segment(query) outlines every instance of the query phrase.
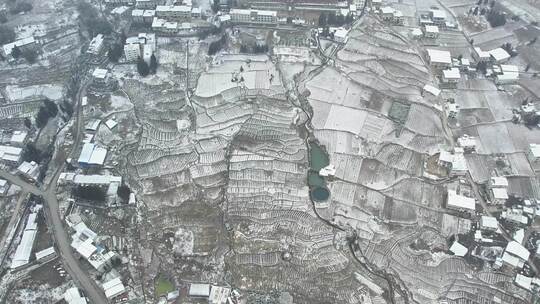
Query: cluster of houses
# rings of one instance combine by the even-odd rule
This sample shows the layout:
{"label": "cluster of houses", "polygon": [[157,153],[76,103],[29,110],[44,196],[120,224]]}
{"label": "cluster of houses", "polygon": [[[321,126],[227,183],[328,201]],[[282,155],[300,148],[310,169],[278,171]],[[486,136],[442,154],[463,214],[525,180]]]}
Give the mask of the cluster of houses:
{"label": "cluster of houses", "polygon": [[[100,244],[98,240],[98,236],[95,232],[88,228],[86,224],[81,220],[80,216],[70,215],[66,221],[73,231],[71,247],[77,252],[79,256],[87,261],[92,267],[96,271],[103,274],[104,277],[102,287],[107,298],[112,299],[117,298],[126,293],[126,288],[117,273],[110,271],[112,269],[114,261],[120,258],[118,256],[114,251],[109,251]],[[75,295],[74,291],[70,291],[70,295]],[[80,297],[74,296],[74,298],[82,298]]]}
{"label": "cluster of houses", "polygon": [[[468,244],[456,239],[448,249],[457,256],[465,256],[469,254],[491,263],[494,269],[505,269],[514,271],[516,285],[531,291],[540,290],[540,279],[527,275],[527,270],[531,267],[528,262],[532,255],[532,251],[536,250],[534,254],[540,257],[540,242],[527,233],[528,228],[535,220],[540,211],[540,202],[534,199],[522,199],[514,198],[509,192],[509,182],[507,177],[500,175],[495,171],[485,186],[487,209],[480,213],[477,207],[477,199],[470,185],[462,178],[467,171],[466,163],[463,157],[463,153],[470,153],[475,151],[475,141],[473,137],[465,136],[458,139],[458,145],[453,152],[441,151],[439,158],[439,165],[448,167],[450,174],[458,177],[457,181],[449,185],[446,206],[450,210],[464,214],[468,214],[472,221],[478,221],[474,233],[474,245]],[[527,155],[532,167],[540,162],[540,145],[530,144]],[[502,230],[511,231],[509,236]],[[456,171],[454,166],[460,167]]]}
{"label": "cluster of houses", "polygon": [[[498,48],[488,51],[483,51],[477,46],[472,53],[472,58],[476,61],[476,65],[485,64],[487,73],[486,75],[493,77],[497,84],[505,84],[514,82],[519,79],[519,70],[517,66],[505,64],[510,58],[510,54],[502,48]],[[427,49],[427,55],[430,65],[440,71],[440,76],[443,83],[450,84],[459,82],[461,78],[461,73],[466,72],[476,72],[477,68],[473,68],[469,60],[465,58],[452,58],[450,51],[431,49]]]}
{"label": "cluster of houses", "polygon": [[154,31],[166,34],[174,34],[184,30],[191,30],[191,20],[201,18],[202,15],[200,7],[193,7],[191,0],[185,0],[179,5],[175,4],[171,5],[166,5],[166,2],[161,0],[136,0],[135,7],[131,12],[132,22],[138,24],[144,24],[150,26]]}

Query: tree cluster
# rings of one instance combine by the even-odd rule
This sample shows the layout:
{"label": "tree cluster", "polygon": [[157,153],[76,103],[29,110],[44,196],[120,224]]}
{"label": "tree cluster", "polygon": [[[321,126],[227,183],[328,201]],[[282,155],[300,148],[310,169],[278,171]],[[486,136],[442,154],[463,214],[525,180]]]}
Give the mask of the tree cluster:
{"label": "tree cluster", "polygon": [[33,142],[28,142],[23,150],[21,157],[23,161],[31,162],[33,161],[39,164],[43,161],[42,160],[46,158],[46,152],[42,151],[37,148]]}
{"label": "tree cluster", "polygon": [[28,49],[21,52],[22,57],[25,58],[26,61],[31,64],[35,63],[37,61],[38,55],[37,51],[32,49]]}
{"label": "tree cluster", "polygon": [[213,0],[211,7],[213,12],[216,13],[219,11],[220,5],[220,0]]}
{"label": "tree cluster", "polygon": [[483,61],[477,64],[477,71],[478,71],[485,75],[487,72],[487,63]]}
{"label": "tree cluster", "polygon": [[267,53],[269,49],[267,45],[256,45],[252,47],[243,45],[241,45],[240,48],[240,52],[243,53],[250,53],[254,54]]}
{"label": "tree cluster", "polygon": [[80,0],[77,5],[77,9],[79,13],[79,21],[87,30],[90,36],[94,36],[97,34],[110,34],[112,31],[112,27],[110,23],[103,17],[99,13],[97,9],[92,5],[88,3],[83,0]]}
{"label": "tree cluster", "polygon": [[225,34],[223,34],[220,39],[211,43],[208,50],[208,55],[214,55],[218,52],[225,46],[227,39]]}
{"label": "tree cluster", "polygon": [[57,116],[58,110],[57,106],[54,102],[47,99],[46,99],[43,104],[40,108],[37,114],[36,119],[36,126],[41,129],[42,128],[46,125],[50,118],[53,118]]}
{"label": "tree cluster", "polygon": [[117,192],[118,198],[119,196],[121,200],[125,202],[127,202],[129,201],[129,197],[131,193],[131,191],[129,187],[127,185],[123,184],[118,188]]}
{"label": "tree cluster", "polygon": [[144,77],[150,74],[150,68],[148,64],[140,57],[138,57],[137,64],[137,70],[139,74],[140,75]]}
{"label": "tree cluster", "polygon": [[100,187],[96,186],[82,186],[80,185],[73,189],[72,194],[78,198],[81,199],[92,201],[101,202],[105,202],[106,198],[106,195],[105,190]]}
{"label": "tree cluster", "polygon": [[345,16],[340,14],[341,15],[337,15],[333,12],[328,13],[324,12],[320,14],[318,23],[320,27],[335,26],[339,27],[353,22],[353,17],[350,13]]}
{"label": "tree cluster", "polygon": [[64,99],[61,105],[60,106],[61,110],[69,117],[71,117],[73,113],[74,109],[73,110],[73,105],[68,99]]}
{"label": "tree cluster", "polygon": [[6,44],[14,41],[16,36],[15,32],[12,28],[5,25],[0,25],[0,44]]}
{"label": "tree cluster", "polygon": [[108,58],[111,62],[117,63],[121,57],[123,53],[123,47],[121,44],[117,43],[114,44],[114,45],[110,47],[107,54]]}
{"label": "tree cluster", "polygon": [[489,23],[490,23],[491,27],[495,27],[505,25],[506,23],[506,15],[504,12],[500,12],[496,10],[491,10],[486,14],[486,18]]}
{"label": "tree cluster", "polygon": [[157,59],[153,53],[150,58],[150,62],[149,64],[140,57],[138,58],[137,63],[137,70],[139,74],[140,75],[144,77],[150,74],[155,74],[157,71],[158,64]]}

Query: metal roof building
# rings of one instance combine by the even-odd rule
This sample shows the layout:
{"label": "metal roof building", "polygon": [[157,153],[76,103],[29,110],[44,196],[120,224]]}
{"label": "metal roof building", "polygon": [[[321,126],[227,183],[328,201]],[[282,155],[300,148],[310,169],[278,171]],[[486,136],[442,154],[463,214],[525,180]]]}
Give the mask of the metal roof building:
{"label": "metal roof building", "polygon": [[191,284],[189,290],[189,296],[192,297],[209,297],[210,295],[210,285],[208,284]]}
{"label": "metal roof building", "polygon": [[109,299],[113,298],[125,292],[125,287],[121,281],[119,277],[109,281],[103,284],[102,286],[105,292],[106,297]]}
{"label": "metal roof building", "polygon": [[67,289],[65,293],[64,294],[64,300],[69,304],[86,304],[88,303],[85,297],[82,296],[80,292],[77,287],[74,287]]}
{"label": "metal roof building", "polygon": [[29,216],[20,242],[12,259],[11,269],[14,269],[26,265],[29,261],[31,253],[37,232],[37,225],[36,220],[37,216],[37,212],[32,212]]}

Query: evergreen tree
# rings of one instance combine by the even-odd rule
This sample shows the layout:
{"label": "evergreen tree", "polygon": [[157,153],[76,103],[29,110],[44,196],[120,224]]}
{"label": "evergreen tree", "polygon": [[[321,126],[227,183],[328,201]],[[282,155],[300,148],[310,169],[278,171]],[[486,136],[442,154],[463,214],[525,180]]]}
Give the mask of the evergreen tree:
{"label": "evergreen tree", "polygon": [[319,27],[323,27],[324,28],[327,24],[327,14],[323,12],[319,15],[319,19],[318,23]]}
{"label": "evergreen tree", "polygon": [[155,74],[157,70],[158,64],[157,59],[154,54],[152,54],[150,59],[150,63],[149,67],[150,73]]}
{"label": "evergreen tree", "polygon": [[107,55],[110,61],[115,63],[119,60],[123,53],[123,48],[121,44],[116,44],[109,48]]}
{"label": "evergreen tree", "polygon": [[137,70],[140,75],[144,77],[148,75],[150,71],[150,69],[147,63],[140,57],[139,56],[137,63]]}
{"label": "evergreen tree", "polygon": [[19,47],[15,45],[12,49],[11,54],[13,58],[18,59],[22,54],[22,53]]}

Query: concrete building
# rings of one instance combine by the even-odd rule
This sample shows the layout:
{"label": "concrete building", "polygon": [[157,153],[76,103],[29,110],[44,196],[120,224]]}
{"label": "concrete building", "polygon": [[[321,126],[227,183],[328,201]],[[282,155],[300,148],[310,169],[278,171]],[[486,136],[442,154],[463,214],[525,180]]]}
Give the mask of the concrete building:
{"label": "concrete building", "polygon": [[458,83],[461,78],[461,76],[459,68],[454,67],[450,69],[443,70],[443,82],[448,83]]}
{"label": "concrete building", "polygon": [[38,214],[41,209],[42,205],[37,205],[28,216],[23,232],[22,237],[19,243],[13,256],[10,268],[13,269],[17,269],[26,265],[29,263],[32,250],[38,230],[37,222],[37,218]]}
{"label": "concrete building", "polygon": [[480,225],[480,229],[488,231],[497,231],[498,229],[498,222],[496,218],[495,217],[487,216],[481,216],[479,224]]}
{"label": "concrete building", "polygon": [[124,55],[127,62],[136,62],[141,55],[140,45],[138,44],[128,44],[124,45]]}
{"label": "concrete building", "polygon": [[433,39],[438,38],[439,34],[439,30],[438,26],[434,25],[426,25],[424,28],[424,37]]}
{"label": "concrete building", "polygon": [[196,283],[192,284],[191,283],[188,294],[191,297],[197,297],[208,298],[210,295],[210,285],[208,284],[194,284]]}
{"label": "concrete building", "polygon": [[86,298],[87,297],[82,296],[78,288],[74,287],[67,289],[63,296],[66,303],[69,304],[87,304],[88,302]]}
{"label": "concrete building", "polygon": [[429,63],[433,66],[435,67],[442,68],[451,67],[452,63],[451,56],[450,52],[446,51],[437,50],[431,49],[427,49]]}
{"label": "concrete building", "polygon": [[125,287],[119,277],[114,279],[109,281],[102,284],[102,287],[104,291],[106,296],[108,299],[112,299],[122,294],[126,291]]}
{"label": "concrete building", "polygon": [[181,20],[189,20],[191,17],[191,11],[192,11],[191,7],[187,6],[178,6],[170,5],[168,6],[157,6],[156,9],[156,16],[163,19],[170,20],[180,21]]}
{"label": "concrete building", "polygon": [[512,267],[522,268],[524,264],[530,257],[530,252],[524,247],[516,241],[512,241],[507,244],[502,259],[503,263]]}
{"label": "concrete building", "polygon": [[519,79],[519,70],[518,66],[514,65],[499,65],[500,73],[496,73],[495,78],[496,83],[499,84],[505,84],[514,83],[518,81]]}
{"label": "concrete building", "polygon": [[380,15],[383,21],[388,22],[393,22],[394,17],[394,13],[395,11],[392,7],[386,6],[387,7],[382,7],[380,10]]}
{"label": "concrete building", "polygon": [[14,131],[12,135],[10,141],[11,146],[22,147],[26,144],[28,132],[24,131]]}
{"label": "concrete building", "polygon": [[35,162],[34,161],[28,162],[25,161],[21,163],[17,169],[17,172],[23,176],[31,180],[35,180],[38,178],[39,172],[39,165]]}
{"label": "concrete building", "polygon": [[10,43],[4,44],[0,49],[1,55],[9,60],[13,60],[12,53],[14,47],[16,46],[22,52],[24,52],[30,50],[36,50],[38,45],[36,40],[32,37],[27,37],[29,38],[20,39]]}
{"label": "concrete building", "polygon": [[152,23],[152,29],[155,31],[168,34],[173,34],[178,32],[178,22],[173,22],[162,19],[155,17]]}
{"label": "concrete building", "polygon": [[14,166],[18,165],[21,159],[22,148],[17,147],[2,145],[0,145],[0,158],[2,162],[8,165]]}
{"label": "concrete building", "polygon": [[445,26],[446,24],[446,22],[447,16],[445,11],[438,9],[431,9],[430,12],[431,19],[434,24],[440,26]]}
{"label": "concrete building", "polygon": [[456,240],[455,240],[451,247],[448,249],[457,256],[464,257],[468,252],[468,248],[463,245]]}
{"label": "concrete building", "polygon": [[464,153],[470,153],[476,151],[477,144],[476,139],[475,137],[470,136],[466,134],[465,134],[458,138],[457,142],[459,147],[463,148]]}
{"label": "concrete building", "polygon": [[128,15],[129,11],[129,7],[127,6],[118,6],[120,7],[115,7],[115,8],[111,10],[111,15],[117,16],[118,17],[122,17]]}
{"label": "concrete building", "polygon": [[157,5],[161,5],[165,4],[166,1],[164,0],[136,0],[136,8],[141,9],[154,9]]}
{"label": "concrete building", "polygon": [[113,183],[122,183],[122,176],[104,175],[89,175],[70,173],[64,173],[66,172],[60,174],[59,180],[66,183],[72,183],[77,185],[90,186],[88,185],[107,186]]}
{"label": "concrete building", "polygon": [[193,8],[192,7],[191,13],[191,17],[194,18],[201,18],[202,14],[201,9],[197,7]]}
{"label": "concrete building", "polygon": [[147,9],[149,10],[144,10],[142,18],[143,19],[143,23],[147,24],[151,24],[153,20],[153,19],[156,15],[156,11],[155,10]]}
{"label": "concrete building", "polygon": [[142,57],[144,61],[148,64],[150,64],[151,58],[153,54],[154,54],[153,49],[151,45],[146,45],[146,43],[143,47],[143,57]]}
{"label": "concrete building", "polygon": [[491,60],[491,56],[490,56],[489,52],[484,51],[479,47],[474,47],[472,55],[473,59],[478,63],[481,62],[487,62]]}
{"label": "concrete building", "polygon": [[528,225],[529,222],[529,218],[525,215],[522,209],[514,208],[510,209],[507,209],[501,213],[501,218],[506,220],[506,221],[517,225],[522,227]]}
{"label": "concrete building", "polygon": [[144,10],[142,9],[134,9],[131,13],[133,23],[143,23],[144,21],[143,16],[144,14]]}
{"label": "concrete building", "polygon": [[229,296],[231,292],[231,289],[226,287],[215,286],[211,286],[211,289],[209,299],[209,304],[226,304]]}
{"label": "concrete building", "polygon": [[498,63],[503,63],[509,60],[511,56],[508,53],[508,52],[501,48],[497,48],[490,51],[489,52],[490,57],[493,62]]}
{"label": "concrete building", "polygon": [[260,10],[240,9],[231,9],[229,13],[231,16],[231,21],[237,23],[250,23],[271,24],[277,24],[277,11]]}
{"label": "concrete building", "polygon": [[103,48],[104,42],[104,37],[102,34],[98,34],[92,39],[88,47],[87,52],[88,53],[92,54],[97,55],[100,53]]}
{"label": "concrete building", "polygon": [[107,154],[107,149],[105,148],[98,147],[94,144],[90,143],[85,143],[82,148],[81,153],[78,160],[78,164],[83,167],[97,165],[95,166],[99,166],[103,165]]}
{"label": "concrete building", "polygon": [[490,202],[493,204],[498,205],[502,205],[507,201],[509,197],[506,188],[492,188],[494,189],[490,189],[489,193],[490,197]]}
{"label": "concrete building", "polygon": [[475,199],[463,196],[458,194],[453,190],[448,190],[447,208],[459,211],[466,212],[471,212],[471,213],[475,212],[476,208],[475,209],[476,204]]}
{"label": "concrete building", "polygon": [[9,189],[9,183],[6,181],[8,180],[0,179],[0,195],[5,195]]}
{"label": "concrete building", "polygon": [[343,28],[338,28],[334,33],[334,39],[336,42],[345,43],[347,42],[348,38],[348,33],[349,31]]}
{"label": "concrete building", "polygon": [[533,170],[536,171],[540,171],[540,144],[530,143],[527,152],[527,157]]}
{"label": "concrete building", "polygon": [[36,261],[40,261],[39,262],[43,261],[47,261],[54,257],[56,252],[55,251],[54,246],[52,246],[35,253],[35,255]]}
{"label": "concrete building", "polygon": [[94,83],[97,83],[104,84],[107,82],[109,75],[108,71],[107,69],[97,68],[93,71],[92,75]]}

